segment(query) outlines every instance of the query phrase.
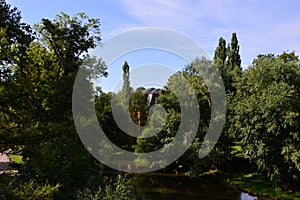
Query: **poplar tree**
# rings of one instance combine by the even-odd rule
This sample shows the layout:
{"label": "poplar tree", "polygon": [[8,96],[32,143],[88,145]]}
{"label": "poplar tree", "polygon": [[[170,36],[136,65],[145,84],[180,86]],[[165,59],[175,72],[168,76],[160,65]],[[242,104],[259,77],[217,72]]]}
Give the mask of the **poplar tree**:
{"label": "poplar tree", "polygon": [[241,60],[239,52],[240,48],[237,37],[236,33],[232,33],[231,44],[230,42],[226,48],[226,41],[222,36],[219,40],[219,43],[215,51],[214,58],[214,64],[217,65],[217,66],[220,71],[222,78],[223,79],[226,91],[227,94],[231,93],[235,91],[233,84],[236,80],[235,79],[239,76],[240,76],[242,71],[241,64]]}
{"label": "poplar tree", "polygon": [[[123,73],[123,81],[122,92],[123,98],[121,99],[123,99],[122,103],[125,104],[126,100],[128,100],[130,97],[130,73],[129,71],[130,67],[127,62],[128,61],[125,61],[122,67]],[[129,105],[125,105],[123,106],[127,106]]]}
{"label": "poplar tree", "polygon": [[214,61],[217,66],[218,66],[222,76],[224,75],[224,67],[227,56],[226,40],[224,38],[220,37],[218,46],[215,51],[214,57]]}

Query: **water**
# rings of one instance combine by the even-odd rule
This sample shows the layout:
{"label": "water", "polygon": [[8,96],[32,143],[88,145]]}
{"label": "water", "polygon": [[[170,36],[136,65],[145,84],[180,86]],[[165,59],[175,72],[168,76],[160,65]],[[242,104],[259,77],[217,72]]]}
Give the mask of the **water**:
{"label": "water", "polygon": [[173,174],[145,174],[141,175],[135,175],[136,190],[138,198],[142,200],[197,200],[201,199],[208,200],[255,200],[261,199],[239,191],[219,183],[217,183],[201,180],[195,180],[185,176]]}

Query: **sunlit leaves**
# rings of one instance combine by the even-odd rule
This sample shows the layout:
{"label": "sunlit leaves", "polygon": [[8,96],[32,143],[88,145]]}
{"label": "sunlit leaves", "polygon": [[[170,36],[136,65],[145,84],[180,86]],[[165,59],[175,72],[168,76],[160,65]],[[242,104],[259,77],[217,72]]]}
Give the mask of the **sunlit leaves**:
{"label": "sunlit leaves", "polygon": [[291,178],[282,176],[292,176],[299,167],[299,156],[296,152],[300,151],[299,145],[300,139],[299,127],[300,115],[300,91],[299,87],[300,83],[300,69],[297,57],[293,54],[289,55],[286,53],[277,57],[271,54],[265,55],[260,55],[254,60],[253,64],[243,75],[236,85],[237,93],[230,107],[233,112],[233,116],[230,120],[231,124],[231,132],[240,142],[245,151],[250,155],[251,160],[257,164],[259,168],[267,173],[271,179],[282,184],[290,184]]}

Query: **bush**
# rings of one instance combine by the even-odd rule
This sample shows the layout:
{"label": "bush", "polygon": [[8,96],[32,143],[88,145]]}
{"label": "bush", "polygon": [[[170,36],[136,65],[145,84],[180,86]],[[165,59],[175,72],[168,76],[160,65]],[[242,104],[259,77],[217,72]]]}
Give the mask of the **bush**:
{"label": "bush", "polygon": [[28,182],[21,182],[17,183],[17,181],[15,181],[9,184],[5,189],[5,193],[6,193],[4,198],[9,199],[31,200],[41,199],[48,200],[53,199],[54,194],[58,192],[58,191],[61,186],[59,183],[54,186],[46,182],[45,184],[39,184],[35,181],[31,180]]}
{"label": "bush", "polygon": [[103,182],[101,186],[99,186],[98,190],[94,191],[88,188],[83,189],[76,192],[75,198],[79,200],[94,200],[98,199],[105,200],[112,200],[117,199],[128,200],[137,199],[135,198],[134,189],[134,185],[131,178],[126,175],[122,175],[120,174],[115,177],[104,177]]}
{"label": "bush", "polygon": [[81,145],[78,140],[64,140],[66,141],[48,142],[35,148],[31,147],[31,158],[26,160],[24,166],[19,170],[21,179],[25,181],[31,180],[35,180],[40,183],[43,183],[46,179],[51,184],[61,183],[60,194],[60,199],[64,196],[72,193],[78,189],[99,185],[99,181],[102,165],[88,153],[86,149]]}

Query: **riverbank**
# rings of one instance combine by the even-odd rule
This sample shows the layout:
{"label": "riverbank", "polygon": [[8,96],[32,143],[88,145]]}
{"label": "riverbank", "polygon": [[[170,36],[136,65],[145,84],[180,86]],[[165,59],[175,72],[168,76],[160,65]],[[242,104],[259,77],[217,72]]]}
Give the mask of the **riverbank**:
{"label": "riverbank", "polygon": [[300,190],[292,193],[284,192],[280,189],[274,187],[274,185],[264,179],[264,177],[259,173],[229,173],[218,171],[214,171],[210,173],[205,173],[202,175],[200,175],[200,178],[204,178],[208,179],[222,182],[226,182],[227,185],[240,191],[245,192],[253,196],[257,196],[260,199],[268,199],[273,200],[277,199],[284,200],[293,200],[300,199]]}
{"label": "riverbank", "polygon": [[268,181],[264,180],[263,176],[261,174],[257,173],[251,173],[249,174],[238,174],[232,177],[229,183],[238,189],[239,189],[254,195],[269,197],[273,199],[288,200],[300,199],[300,191],[293,192],[283,192],[280,188],[276,188]]}
{"label": "riverbank", "polygon": [[[287,200],[300,199],[300,191],[292,193],[284,192],[277,188],[277,189],[269,182],[265,180],[261,174],[250,171],[243,167],[241,171],[233,169],[227,172],[219,171],[215,170],[203,173],[196,178],[191,178],[182,173],[177,174],[173,173],[171,174],[163,172],[140,174],[133,177],[140,177],[135,179],[137,192],[139,192],[141,196],[153,199],[153,197],[165,197],[165,199],[174,199],[175,196],[186,199],[191,198],[208,198],[216,197],[221,194],[221,195],[229,197],[226,199],[239,199],[239,196],[243,194],[251,195],[254,200],[256,196],[261,200],[267,200],[280,199]],[[11,170],[8,162],[12,162],[17,168],[17,164],[21,164],[21,156],[13,153],[6,152],[1,155],[1,158],[0,162],[2,166],[0,166],[2,170]],[[11,182],[15,177],[4,173],[1,177],[1,182],[6,184],[5,185],[1,184],[3,187]]]}

